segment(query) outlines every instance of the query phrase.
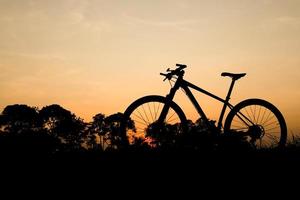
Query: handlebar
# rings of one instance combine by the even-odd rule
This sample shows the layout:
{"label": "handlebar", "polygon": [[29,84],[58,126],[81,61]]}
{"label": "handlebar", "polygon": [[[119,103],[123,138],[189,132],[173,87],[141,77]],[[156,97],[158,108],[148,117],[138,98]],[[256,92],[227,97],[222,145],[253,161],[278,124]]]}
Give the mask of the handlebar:
{"label": "handlebar", "polygon": [[176,66],[182,69],[188,68],[187,67],[187,65],[183,64],[176,64]]}
{"label": "handlebar", "polygon": [[159,74],[166,77],[165,78],[164,81],[168,79],[169,80],[171,80],[173,76],[179,76],[184,74],[184,73],[183,69],[187,68],[187,65],[181,64],[176,64],[177,67],[179,67],[174,70],[170,70],[170,68],[167,69],[168,74],[167,72],[167,74],[161,73]]}

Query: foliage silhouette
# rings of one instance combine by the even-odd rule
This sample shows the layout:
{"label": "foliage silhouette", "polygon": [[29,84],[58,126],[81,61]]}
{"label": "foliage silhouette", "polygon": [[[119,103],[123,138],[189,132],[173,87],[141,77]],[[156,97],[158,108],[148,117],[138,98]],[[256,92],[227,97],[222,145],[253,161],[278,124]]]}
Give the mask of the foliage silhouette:
{"label": "foliage silhouette", "polygon": [[85,124],[87,125],[86,132],[85,130],[84,135],[86,142],[86,146],[88,149],[97,151],[100,150],[102,151],[105,147],[106,145],[107,147],[106,142],[104,130],[104,125],[105,127],[104,121],[105,115],[100,113],[93,117],[93,121],[90,123]]}
{"label": "foliage silhouette", "polygon": [[[41,110],[35,107],[30,107],[26,105],[11,105],[6,107],[0,116],[1,144],[2,149],[6,148],[11,150],[16,149],[20,150],[25,148],[39,151],[42,146],[46,148],[51,152],[94,151],[98,152],[107,151],[124,151],[124,150],[145,152],[156,151],[197,151],[201,150],[210,151],[216,150],[219,146],[223,145],[223,148],[227,148],[232,145],[224,145],[232,141],[233,136],[229,139],[221,139],[213,136],[217,134],[211,134],[201,118],[194,123],[189,120],[187,132],[183,134],[178,134],[178,128],[180,124],[171,125],[166,123],[158,135],[155,131],[155,124],[148,127],[147,133],[147,137],[151,137],[151,140],[146,141],[142,138],[132,137],[132,144],[128,147],[127,136],[123,135],[121,124],[124,119],[124,115],[120,113],[113,114],[107,117],[100,113],[95,115],[92,122],[87,123],[59,105],[53,104],[42,108]],[[134,121],[128,120],[126,124],[127,129],[135,129]],[[240,137],[235,143],[243,141]]]}
{"label": "foliage silhouette", "polygon": [[[180,152],[199,153],[221,153],[228,152],[232,153],[237,152],[266,152],[267,155],[269,150],[257,150],[241,135],[233,132],[225,135],[209,132],[213,129],[208,129],[206,124],[200,118],[195,122],[187,120],[188,128],[184,134],[178,134],[177,126],[166,124],[163,130],[158,134],[152,135],[150,128],[146,131],[154,140],[145,142],[143,138],[132,138],[132,144],[128,146],[127,137],[122,134],[122,129],[121,125],[124,120],[124,115],[121,113],[106,116],[100,113],[95,115],[92,122],[86,123],[81,119],[77,117],[69,111],[56,104],[44,107],[40,110],[35,107],[30,107],[26,105],[20,105],[16,104],[7,106],[0,115],[0,155],[14,155],[47,157],[52,156],[56,157],[60,155],[75,155],[75,156],[84,155],[91,157],[102,157],[110,152],[121,153],[130,152],[134,154],[149,155],[154,155],[153,158],[163,154],[160,153],[176,153]],[[298,152],[299,143],[299,139],[295,139],[291,144],[290,148],[287,148],[287,152]],[[135,126],[134,121],[127,121],[127,128],[134,130]],[[152,148],[159,144],[159,148]],[[216,122],[211,121],[212,124]]]}
{"label": "foliage silhouette", "polygon": [[38,154],[49,155],[56,151],[57,146],[58,148],[59,141],[54,138],[48,134],[46,130],[43,128],[43,124],[37,109],[36,107],[30,107],[26,105],[10,105],[5,108],[0,116],[0,149],[2,153],[20,153],[29,155]]}
{"label": "foliage silhouette", "polygon": [[56,138],[60,139],[62,144],[61,147],[64,150],[78,150],[82,148],[81,143],[82,145],[82,136],[85,129],[85,124],[82,119],[77,117],[69,111],[56,104],[52,104],[54,105],[47,106],[41,109],[40,113],[40,118],[43,122],[43,126],[47,131],[48,133]]}
{"label": "foliage silhouette", "polygon": [[36,107],[30,107],[26,105],[21,105],[15,104],[17,105],[12,105],[8,106],[3,110],[0,121],[1,129],[0,129],[2,133],[9,133],[13,135],[25,134],[27,132],[33,132],[38,131],[42,128],[42,124],[39,118],[39,115]]}
{"label": "foliage silhouette", "polygon": [[86,133],[86,137],[88,148],[95,149],[100,149],[108,151],[114,150],[122,148],[122,146],[124,147],[123,141],[126,141],[123,136],[121,130],[121,123],[123,119],[123,114],[121,113],[112,114],[112,115],[106,117],[104,114],[99,113],[94,116],[92,122],[87,124],[88,127]]}

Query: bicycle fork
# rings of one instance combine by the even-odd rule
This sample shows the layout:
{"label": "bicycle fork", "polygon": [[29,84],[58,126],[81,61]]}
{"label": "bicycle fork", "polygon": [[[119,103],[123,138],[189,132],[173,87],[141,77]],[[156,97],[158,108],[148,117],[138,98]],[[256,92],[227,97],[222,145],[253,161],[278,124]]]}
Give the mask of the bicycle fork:
{"label": "bicycle fork", "polygon": [[177,81],[174,86],[175,87],[172,87],[169,94],[167,95],[166,96],[166,101],[159,117],[158,122],[158,123],[163,124],[165,119],[166,119],[167,115],[169,111],[171,102],[172,102],[174,97],[176,93],[179,88],[179,81]]}

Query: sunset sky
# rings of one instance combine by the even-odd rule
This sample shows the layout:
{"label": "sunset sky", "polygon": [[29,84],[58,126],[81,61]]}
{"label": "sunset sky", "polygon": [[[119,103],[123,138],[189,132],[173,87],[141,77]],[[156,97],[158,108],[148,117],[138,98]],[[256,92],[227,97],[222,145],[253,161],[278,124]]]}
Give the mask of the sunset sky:
{"label": "sunset sky", "polygon": [[[237,82],[232,98],[232,103],[235,104],[244,99],[256,97],[266,99],[278,107],[285,116],[290,133],[300,133],[300,0],[147,0],[0,0],[0,110],[11,104],[24,104],[41,107],[55,103],[59,104],[87,121],[100,112],[107,115],[124,111],[129,104],[139,97],[150,94],[166,95],[170,87],[167,82],[163,83],[159,73],[178,63],[188,64],[185,76],[187,80],[222,97],[226,95],[231,80],[220,76],[221,72],[246,72],[247,76]],[[221,108],[219,103],[197,94],[199,102],[210,118],[216,119]],[[175,101],[181,105],[189,118],[196,119],[197,115],[182,93],[178,93]]]}

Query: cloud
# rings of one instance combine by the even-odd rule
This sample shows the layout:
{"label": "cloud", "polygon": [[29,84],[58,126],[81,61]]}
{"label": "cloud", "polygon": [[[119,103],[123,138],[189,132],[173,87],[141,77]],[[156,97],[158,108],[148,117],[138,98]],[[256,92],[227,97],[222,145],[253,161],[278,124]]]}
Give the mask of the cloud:
{"label": "cloud", "polygon": [[300,17],[286,16],[282,16],[275,19],[275,21],[284,25],[299,26],[300,24]]}
{"label": "cloud", "polygon": [[294,31],[300,29],[300,17],[289,16],[285,15],[286,16],[275,17],[266,19],[261,22],[259,26],[260,26],[261,30],[269,32],[272,31],[280,31],[289,32],[293,30]]}
{"label": "cloud", "polygon": [[192,26],[194,26],[200,23],[200,20],[191,19],[177,20],[164,21],[162,20],[152,20],[144,18],[133,16],[127,14],[123,14],[123,18],[126,23],[132,25],[137,25],[152,26],[160,28],[174,28],[180,30],[186,31],[190,31],[192,30]]}

